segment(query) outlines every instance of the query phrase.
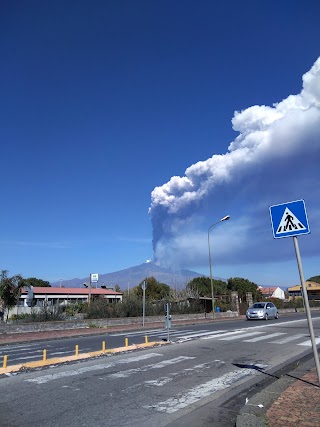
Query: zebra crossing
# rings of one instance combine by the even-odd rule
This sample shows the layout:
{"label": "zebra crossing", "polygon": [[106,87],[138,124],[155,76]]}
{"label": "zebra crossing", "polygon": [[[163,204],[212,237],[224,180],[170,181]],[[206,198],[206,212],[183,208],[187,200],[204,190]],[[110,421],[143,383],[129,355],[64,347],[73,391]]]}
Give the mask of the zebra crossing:
{"label": "zebra crossing", "polygon": [[[250,377],[263,375],[259,370],[267,369],[268,365],[255,365],[251,368],[236,368],[220,360],[216,360],[200,363],[195,356],[188,356],[182,355],[166,359],[163,353],[150,352],[150,353],[103,361],[93,365],[42,374],[37,373],[33,378],[25,378],[24,382],[40,386],[45,386],[49,383],[61,380],[61,388],[80,392],[83,385],[82,375],[93,373],[95,381],[100,380],[101,386],[106,394],[106,390],[113,390],[117,380],[117,399],[131,398],[133,393],[143,395],[143,403],[138,410],[143,411],[171,414],[195,404],[219,392],[225,392],[232,387],[236,386]],[[142,373],[146,374],[146,379],[142,379]],[[190,376],[194,377],[194,381],[190,382]],[[100,386],[97,384],[97,394]],[[176,387],[171,387],[173,382]]]}
{"label": "zebra crossing", "polygon": [[[191,340],[199,339],[202,340],[213,340],[230,342],[238,340],[249,344],[257,343],[263,341],[278,345],[284,345],[290,343],[301,346],[308,347],[312,346],[309,335],[300,333],[291,335],[285,332],[275,332],[266,328],[246,328],[232,331],[224,330],[211,331],[206,329],[195,331],[191,329],[174,329],[170,330],[170,341],[174,343],[182,343]],[[20,363],[30,361],[35,361],[41,359],[44,347],[43,344],[29,343],[14,345],[0,347],[0,359],[6,354],[10,361],[16,363]],[[110,337],[134,337],[141,338],[147,335],[151,339],[167,339],[167,332],[165,329],[151,329],[153,330],[126,332],[114,334],[110,334]],[[54,344],[46,344],[45,347],[50,355],[50,357],[59,357],[68,356],[74,354],[74,349],[64,346],[62,342],[60,345]],[[93,348],[88,345],[80,348],[82,353],[93,351]],[[315,338],[316,344],[320,344],[320,335]]]}
{"label": "zebra crossing", "polygon": [[[261,341],[267,341],[274,344],[285,344],[296,341],[302,340],[302,342],[296,342],[297,345],[309,347],[312,344],[310,339],[305,340],[310,336],[307,334],[298,334],[290,335],[285,332],[265,332],[265,330],[257,330],[243,329],[234,331],[220,330],[215,331],[203,330],[198,331],[174,329],[170,331],[170,339],[174,342],[182,342],[194,339],[210,340],[215,339],[219,341],[228,341],[241,340],[242,342],[253,343]],[[158,329],[146,331],[114,334],[111,336],[140,336],[149,335],[153,337],[166,338],[167,331]],[[316,344],[320,344],[320,336],[316,337]],[[275,340],[276,337],[280,338]]]}
{"label": "zebra crossing", "polygon": [[[288,335],[288,333],[283,332],[267,333],[264,331],[258,331],[248,332],[234,331],[232,332],[227,332],[222,336],[221,334],[217,334],[209,335],[205,337],[200,337],[200,339],[216,339],[222,341],[229,341],[240,340],[247,343],[255,343],[261,341],[266,341],[275,344],[286,344],[290,342],[305,339],[301,342],[295,344],[302,346],[311,347],[311,339],[304,340],[310,335],[306,334],[300,334]],[[315,338],[316,344],[320,344],[320,336]],[[277,340],[273,340],[273,338],[282,336],[284,338]],[[246,338],[256,336],[253,338]]]}

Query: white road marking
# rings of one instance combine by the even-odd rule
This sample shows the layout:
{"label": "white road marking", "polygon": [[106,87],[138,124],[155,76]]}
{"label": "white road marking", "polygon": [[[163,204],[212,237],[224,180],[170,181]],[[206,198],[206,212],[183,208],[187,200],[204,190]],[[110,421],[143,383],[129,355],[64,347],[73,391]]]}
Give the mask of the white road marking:
{"label": "white road marking", "polygon": [[[311,340],[306,340],[308,341],[305,341],[301,343],[300,343],[296,345],[305,346],[311,347],[312,345]],[[315,343],[318,344],[320,343],[320,337],[316,337],[318,338],[315,338]]]}
{"label": "white road marking", "polygon": [[270,343],[280,344],[284,344],[295,340],[308,336],[305,334],[296,334],[298,335],[290,336],[289,336],[285,338],[279,340],[271,341]]}
{"label": "white road marking", "polygon": [[52,352],[52,353],[50,352],[49,356],[64,355],[69,354],[73,354],[76,352],[73,350],[65,350],[67,351],[62,351]]}
{"label": "white road marking", "polygon": [[283,335],[287,335],[288,334],[284,333],[278,332],[280,333],[276,333],[265,335],[258,337],[246,340],[243,340],[243,342],[256,342],[260,341],[265,340],[276,337],[277,336]]}
{"label": "white road marking", "polygon": [[222,390],[238,382],[247,376],[259,374],[258,372],[251,369],[242,369],[231,372],[200,385],[192,389],[185,393],[183,393],[154,405],[148,405],[143,407],[147,409],[154,409],[159,412],[173,413],[190,405],[220,390]]}
{"label": "white road marking", "polygon": [[53,380],[68,377],[80,375],[84,373],[94,371],[107,369],[114,366],[136,362],[154,357],[163,356],[158,353],[147,353],[149,354],[135,356],[123,359],[116,360],[113,362],[85,367],[73,370],[60,372],[42,376],[32,379],[25,380],[25,381],[38,384],[43,384]]}
{"label": "white road marking", "polygon": [[133,374],[141,372],[145,372],[149,370],[156,369],[160,369],[166,366],[172,365],[187,360],[191,360],[195,358],[196,357],[180,356],[179,357],[172,359],[164,360],[158,363],[146,365],[139,368],[135,368],[123,371],[121,371],[108,375],[108,378],[126,378]]}
{"label": "white road marking", "polygon": [[112,334],[108,335],[113,337],[122,336],[139,335],[146,335],[159,332],[160,333],[166,332],[165,331],[157,329],[156,330],[138,331],[123,333]]}
{"label": "white road marking", "polygon": [[240,330],[236,330],[238,331],[234,331],[225,333],[226,332],[221,333],[220,331],[217,331],[217,333],[213,333],[212,335],[201,337],[200,339],[204,340],[218,338],[225,337],[231,335],[238,335],[242,333],[244,331]]}
{"label": "white road marking", "polygon": [[250,332],[239,335],[230,336],[225,338],[224,337],[219,339],[219,340],[232,341],[230,340],[241,339],[247,337],[256,335],[260,335],[264,333],[265,332]]}
{"label": "white road marking", "polygon": [[[192,372],[198,373],[202,372],[206,369],[210,369],[212,363],[202,363],[204,364],[200,364],[193,366],[195,367],[183,369],[182,371],[170,373],[171,374],[167,377],[161,377],[155,380],[148,380],[141,383],[135,384],[134,386],[128,387],[124,390],[123,391],[129,392],[131,393],[133,389],[136,389],[144,387],[161,386],[162,386],[173,380],[173,379],[178,376],[189,375],[191,371]],[[217,362],[221,362],[219,361],[214,361]],[[106,379],[104,378],[99,378],[102,379]],[[217,366],[216,362],[215,365]]]}
{"label": "white road marking", "polygon": [[[250,327],[242,328],[242,330],[259,329],[261,328],[276,327],[288,324],[292,324],[291,325],[294,323],[305,322],[307,321],[306,317],[305,319],[300,319],[296,320],[286,321],[280,322],[282,321],[278,321],[275,323],[264,323],[266,322],[261,320],[261,321],[263,324]],[[312,320],[319,320],[320,318],[320,317],[313,317]]]}
{"label": "white road marking", "polygon": [[213,336],[211,335],[219,334],[227,331],[223,330],[220,330],[218,331],[204,331],[206,332],[199,331],[198,333],[188,334],[190,335],[185,335],[181,336],[181,339],[188,339],[196,337],[209,336],[207,335]]}
{"label": "white road marking", "polygon": [[148,387],[149,386],[155,386],[160,387],[158,386],[163,386],[172,381],[174,379],[172,378],[167,377],[164,377],[154,380],[145,381],[144,384],[144,385]]}
{"label": "white road marking", "polygon": [[0,350],[0,354],[2,354],[6,355],[12,353],[14,353],[22,351],[31,347],[31,344],[30,346],[16,347],[3,348]]}
{"label": "white road marking", "polygon": [[[168,330],[164,329],[156,329],[158,330],[139,331],[124,333],[112,334],[108,335],[113,337],[122,336],[128,336],[133,335],[140,336],[151,335],[153,336],[161,334],[166,334]],[[170,330],[170,333],[177,333],[194,332],[191,330],[172,330],[174,329]]]}
{"label": "white road marking", "polygon": [[39,354],[32,356],[15,357],[14,357],[10,359],[7,360],[10,360],[12,362],[14,361],[16,363],[20,361],[24,361],[34,359],[38,359],[39,361],[42,360],[42,357],[39,356]]}
{"label": "white road marking", "polygon": [[[175,336],[184,338],[185,335],[183,334],[188,333],[195,333],[191,335],[195,335],[193,336],[201,335],[202,333],[206,334],[211,333],[213,333],[207,330],[201,330],[196,333],[193,331],[189,330],[187,331],[178,331],[174,332],[170,331],[170,337]],[[163,333],[159,335],[160,337],[162,336],[166,338],[167,336],[167,332]]]}

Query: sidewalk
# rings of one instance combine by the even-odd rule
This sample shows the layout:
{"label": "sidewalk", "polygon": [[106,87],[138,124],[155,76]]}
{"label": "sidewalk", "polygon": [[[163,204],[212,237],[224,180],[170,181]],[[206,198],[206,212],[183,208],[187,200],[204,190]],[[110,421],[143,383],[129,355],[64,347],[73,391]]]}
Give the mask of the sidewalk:
{"label": "sidewalk", "polygon": [[[236,427],[320,427],[320,387],[315,367],[314,359],[311,355],[308,360],[301,363],[293,370],[277,379],[263,390],[252,397],[241,409],[236,422]],[[144,327],[136,325],[124,325],[110,326],[106,328],[87,328],[64,330],[32,332],[24,333],[0,334],[0,346],[3,345],[25,342],[67,338],[90,335],[102,335],[117,332],[121,332],[139,330],[145,330],[163,327],[163,322],[159,323],[149,323]],[[194,321],[174,323],[174,326],[199,323],[205,322],[192,320]]]}
{"label": "sidewalk", "polygon": [[263,390],[252,397],[241,409],[240,413],[237,418],[236,427],[320,427],[320,387],[313,356],[292,371],[284,375]]}

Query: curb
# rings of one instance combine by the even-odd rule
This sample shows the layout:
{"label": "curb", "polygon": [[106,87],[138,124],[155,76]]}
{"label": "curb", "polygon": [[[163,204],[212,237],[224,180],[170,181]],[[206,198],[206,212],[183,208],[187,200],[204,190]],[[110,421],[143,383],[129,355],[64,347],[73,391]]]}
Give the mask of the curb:
{"label": "curb", "polygon": [[127,351],[139,350],[140,349],[168,344],[171,342],[164,342],[166,341],[159,342],[151,342],[140,344],[135,344],[128,346],[121,347],[80,354],[71,356],[67,356],[59,358],[54,358],[36,361],[32,362],[28,362],[21,364],[14,365],[4,368],[0,368],[0,375],[13,373],[25,369],[31,369],[53,365],[82,360],[101,356],[106,355],[110,355]]}

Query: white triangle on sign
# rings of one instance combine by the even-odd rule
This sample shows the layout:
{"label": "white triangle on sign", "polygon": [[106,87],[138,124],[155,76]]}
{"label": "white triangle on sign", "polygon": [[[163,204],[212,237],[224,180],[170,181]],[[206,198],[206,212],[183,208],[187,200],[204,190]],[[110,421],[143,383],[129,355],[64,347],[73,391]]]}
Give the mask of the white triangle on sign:
{"label": "white triangle on sign", "polygon": [[286,207],[279,225],[277,229],[276,234],[288,233],[292,231],[299,231],[306,230],[306,228],[298,218]]}

